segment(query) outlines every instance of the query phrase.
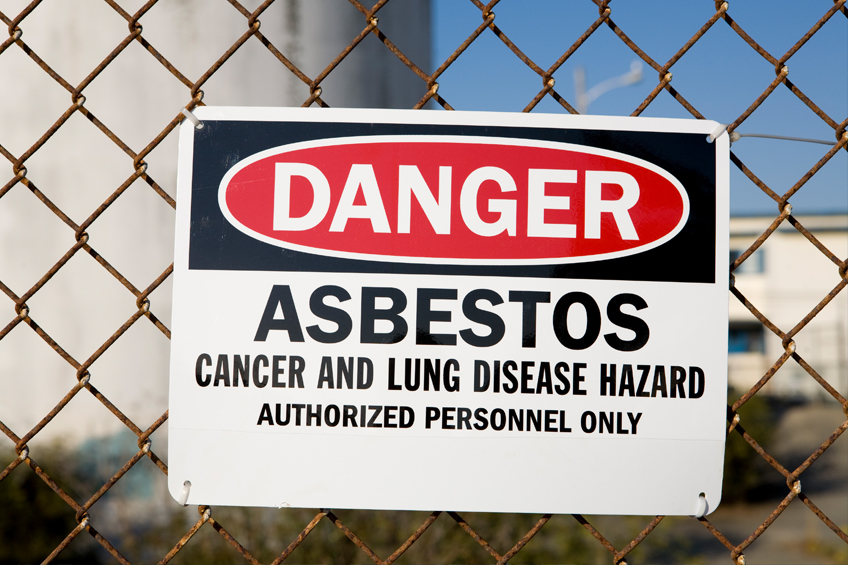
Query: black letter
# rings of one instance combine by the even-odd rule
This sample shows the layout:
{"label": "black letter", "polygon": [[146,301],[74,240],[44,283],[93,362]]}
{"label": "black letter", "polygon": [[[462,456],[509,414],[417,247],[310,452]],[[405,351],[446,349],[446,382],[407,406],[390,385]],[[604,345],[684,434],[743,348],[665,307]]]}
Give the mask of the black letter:
{"label": "black letter", "polygon": [[504,392],[511,394],[516,392],[518,389],[518,381],[511,371],[518,369],[518,365],[513,360],[509,360],[503,363],[503,372],[505,377],[509,382],[509,384],[504,383],[503,388]]}
{"label": "black letter", "polygon": [[245,354],[243,362],[242,360],[242,356],[238,355],[233,355],[233,386],[237,388],[239,380],[239,375],[241,375],[242,383],[244,387],[249,387],[249,374],[250,356]]}
{"label": "black letter", "polygon": [[486,300],[494,306],[503,303],[503,299],[494,291],[487,289],[478,289],[470,292],[465,296],[462,307],[464,316],[471,321],[489,327],[490,331],[488,336],[478,336],[469,328],[459,332],[464,341],[470,345],[477,347],[489,347],[495,345],[503,338],[505,331],[505,325],[502,319],[495,313],[477,308],[478,300]]}
{"label": "black letter", "polygon": [[587,394],[586,390],[581,388],[581,384],[586,378],[581,374],[581,370],[586,368],[586,363],[574,363],[573,392],[574,395],[585,395]]}
{"label": "black letter", "polygon": [[533,393],[534,391],[530,386],[530,382],[533,378],[533,376],[530,372],[530,370],[536,363],[532,361],[521,361],[521,393],[524,394]]}
{"label": "black letter", "polygon": [[352,321],[349,315],[344,310],[330,306],[324,303],[324,297],[333,296],[341,302],[345,302],[351,298],[348,292],[342,287],[331,285],[326,285],[315,290],[310,297],[310,308],[313,314],[323,319],[336,323],[337,329],[333,332],[325,332],[317,325],[310,326],[306,329],[311,338],[321,343],[339,343],[348,337],[352,329]]}
{"label": "black letter", "polygon": [[479,360],[475,360],[474,369],[474,392],[483,392],[489,389],[490,382],[490,370],[487,362]]}
{"label": "black letter", "polygon": [[357,414],[357,410],[356,406],[350,405],[343,405],[343,427],[357,427],[356,418]]}
{"label": "black letter", "polygon": [[674,399],[679,391],[680,398],[685,398],[685,391],[683,383],[686,379],[686,371],[681,367],[672,366],[670,377],[670,387],[671,397]]}
{"label": "black letter", "polygon": [[440,416],[440,412],[439,408],[433,407],[426,407],[425,416],[425,425],[426,429],[430,429],[432,422],[438,420]]}
{"label": "black letter", "polygon": [[211,382],[212,378],[210,374],[203,375],[202,370],[202,361],[207,365],[211,367],[211,356],[204,353],[197,357],[196,368],[196,381],[199,386],[204,387],[208,386]]}
{"label": "black letter", "polygon": [[[553,324],[555,335],[562,345],[571,350],[581,350],[589,348],[596,340],[599,334],[601,325],[601,314],[598,306],[591,296],[582,292],[571,292],[564,295],[556,304],[553,317]],[[586,314],[586,327],[584,335],[578,339],[571,336],[568,330],[568,310],[575,303],[582,304]]]}
{"label": "black letter", "polygon": [[411,407],[405,406],[400,406],[400,428],[408,428],[412,426],[414,422],[415,416],[414,412]]}
{"label": "black letter", "polygon": [[635,419],[634,418],[632,413],[628,412],[628,417],[631,423],[633,436],[634,435],[636,435],[637,431],[637,425],[640,419],[641,419],[642,413],[637,413]]}
{"label": "black letter", "polygon": [[267,421],[270,425],[274,425],[273,418],[271,412],[270,405],[266,402],[262,407],[257,425],[261,425],[263,421]]}
{"label": "black letter", "polygon": [[[406,308],[407,302],[406,296],[401,290],[394,288],[362,287],[362,296],[361,319],[360,327],[361,343],[383,343],[388,344],[400,342],[407,335],[408,329],[407,323],[399,314]],[[376,333],[375,328],[375,320],[386,320],[392,323],[392,330],[386,333]],[[376,297],[389,298],[392,303],[391,307],[385,310],[377,310],[376,305]]]}
{"label": "black letter", "polygon": [[219,354],[217,363],[214,386],[219,386],[219,381],[223,381],[224,385],[223,386],[229,387],[230,385],[228,357],[223,354]]}
{"label": "black letter", "polygon": [[[294,342],[303,342],[304,340],[298,317],[289,285],[274,285],[271,291],[255,337],[253,341],[265,341],[270,330],[285,330],[289,332],[289,341]],[[281,308],[284,316],[283,320],[274,318],[278,304]]]}
{"label": "black letter", "polygon": [[[704,389],[704,383],[705,383],[703,370],[697,367],[689,366],[689,398],[699,398],[703,395]],[[696,376],[697,378],[697,387],[696,384]]]}
{"label": "black letter", "polygon": [[276,356],[276,355],[272,357],[272,387],[286,387],[286,384],[279,377],[284,374],[285,370],[282,366],[282,362],[286,360],[286,356]]}
{"label": "black letter", "polygon": [[488,421],[486,417],[488,411],[484,408],[477,408],[474,413],[476,421],[473,427],[478,430],[484,430],[488,428]]}
{"label": "black letter", "polygon": [[357,389],[369,389],[373,382],[373,363],[369,358],[363,357],[357,358]]}
{"label": "black letter", "polygon": [[638,295],[627,293],[614,296],[607,305],[607,316],[610,321],[618,326],[632,331],[636,334],[633,339],[629,341],[623,340],[613,333],[605,334],[604,338],[610,346],[619,351],[634,351],[643,347],[649,339],[649,328],[645,321],[632,315],[626,314],[621,311],[622,305],[627,304],[634,306],[637,311],[647,307],[646,301]]}
{"label": "black letter", "polygon": [[395,358],[389,358],[388,363],[388,390],[402,390],[402,386],[395,384]]}
{"label": "black letter", "polygon": [[330,390],[334,388],[332,362],[331,357],[325,356],[322,359],[319,371],[318,383],[317,388],[322,389],[325,382]]}
{"label": "black letter", "polygon": [[324,420],[327,426],[334,427],[339,423],[341,416],[338,406],[330,404],[326,407],[324,413]]}
{"label": "black letter", "polygon": [[457,289],[425,289],[418,289],[417,296],[416,319],[416,345],[456,345],[456,334],[433,334],[430,330],[430,322],[451,322],[451,312],[439,310],[435,311],[431,309],[431,300],[435,299],[446,300],[457,300]]}
{"label": "black letter", "polygon": [[564,373],[569,371],[569,367],[567,363],[563,362],[558,362],[555,367],[555,375],[561,383],[556,385],[555,388],[556,393],[560,395],[567,395],[570,389],[570,383]]}
{"label": "black letter", "polygon": [[[587,411],[582,414],[581,419],[581,427],[584,433],[593,433],[595,429],[597,424],[597,420],[595,415],[592,411]],[[587,419],[589,419],[591,423],[587,424]]]}
{"label": "black letter", "polygon": [[509,302],[522,302],[522,308],[523,319],[522,330],[522,347],[527,348],[531,348],[536,346],[536,315],[537,311],[536,306],[537,303],[550,303],[550,292],[532,291],[509,291]]}
{"label": "black letter", "polygon": [[285,420],[282,420],[281,415],[281,404],[277,403],[276,406],[276,421],[277,425],[285,426],[289,424],[290,420],[291,412],[291,404],[286,403],[286,416]]}
{"label": "black letter", "polygon": [[454,359],[450,359],[446,361],[443,370],[443,378],[446,392],[455,392],[459,391],[459,376],[450,373],[452,369],[458,372],[459,368],[459,363]]}
{"label": "black letter", "polygon": [[260,354],[254,359],[253,366],[253,382],[256,387],[261,388],[267,385],[269,378],[267,374],[260,375],[259,372],[260,365],[267,368],[269,364],[267,357]]}
{"label": "black letter", "polygon": [[305,362],[303,358],[299,356],[289,356],[289,387],[292,388],[295,386],[295,379],[297,383],[297,388],[304,388],[303,377],[302,373],[305,367]]}
{"label": "black letter", "polygon": [[645,389],[647,383],[647,379],[650,372],[650,365],[637,365],[638,370],[642,371],[636,395],[640,397],[649,397],[650,395]]}
{"label": "black letter", "polygon": [[601,364],[600,395],[605,396],[609,393],[610,396],[616,396],[616,364],[609,364],[609,374],[607,373],[608,367],[606,363]]}

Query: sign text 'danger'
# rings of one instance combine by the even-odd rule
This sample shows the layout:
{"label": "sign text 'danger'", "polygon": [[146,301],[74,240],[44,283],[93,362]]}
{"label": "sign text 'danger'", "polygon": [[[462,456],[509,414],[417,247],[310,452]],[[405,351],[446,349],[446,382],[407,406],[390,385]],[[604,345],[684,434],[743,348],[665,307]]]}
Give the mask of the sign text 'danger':
{"label": "sign text 'danger'", "polygon": [[222,181],[218,201],[229,220],[245,234],[276,245],[331,255],[368,255],[390,260],[411,258],[432,262],[467,262],[496,260],[519,263],[551,259],[579,261],[634,254],[661,244],[679,231],[688,217],[688,198],[676,178],[655,166],[626,155],[569,144],[498,138],[459,138],[447,136],[397,137],[326,140],[320,143],[294,144],[263,152],[236,165]]}

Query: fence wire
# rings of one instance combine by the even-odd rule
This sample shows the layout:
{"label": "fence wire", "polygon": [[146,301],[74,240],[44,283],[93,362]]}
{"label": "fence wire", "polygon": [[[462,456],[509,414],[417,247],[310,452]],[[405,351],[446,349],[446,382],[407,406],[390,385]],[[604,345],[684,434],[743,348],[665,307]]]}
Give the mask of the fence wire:
{"label": "fence wire", "polygon": [[[5,273],[0,273],[0,288],[15,309],[0,332],[0,342],[19,325],[27,326],[76,372],[76,382],[69,382],[65,396],[32,429],[13,429],[0,420],[0,429],[18,454],[0,473],[0,482],[27,466],[74,512],[78,524],[43,560],[52,562],[80,535],[90,536],[120,563],[130,563],[117,544],[102,536],[89,512],[135,465],[152,465],[167,476],[168,468],[153,447],[149,437],[169,419],[167,410],[153,421],[134,421],[96,387],[98,378],[88,370],[136,324],[151,324],[168,339],[171,332],[150,302],[150,295],[171,276],[173,265],[166,267],[147,287],[138,287],[100,254],[90,241],[89,230],[136,181],[142,181],[172,209],[176,205],[171,195],[153,177],[146,159],[185,119],[181,111],[203,105],[204,87],[249,41],[260,45],[309,90],[301,106],[328,106],[321,91],[326,79],[371,34],[420,80],[420,98],[414,106],[418,110],[431,103],[452,111],[451,103],[439,89],[439,79],[479,39],[490,33],[539,78],[540,89],[522,110],[529,113],[548,96],[573,115],[578,102],[557,89],[553,74],[576,54],[599,29],[609,28],[620,41],[657,74],[656,85],[630,115],[639,116],[665,91],[695,118],[707,118],[672,83],[672,70],[714,26],[727,26],[774,71],[774,78],[726,128],[731,135],[778,89],[791,93],[833,131],[833,145],[823,150],[819,161],[782,194],[766,184],[731,150],[731,162],[774,202],[778,212],[770,226],[731,265],[730,291],[770,332],[782,340],[783,351],[757,383],[727,407],[728,434],[737,434],[786,480],[785,497],[745,540],[731,540],[706,517],[694,518],[725,547],[732,562],[744,564],[745,553],[791,504],[803,505],[848,546],[848,534],[815,504],[800,486],[803,475],[848,429],[848,400],[796,350],[795,338],[848,284],[848,258],[836,256],[793,216],[791,201],[816,173],[848,144],[847,117],[829,115],[788,78],[787,63],[833,18],[848,17],[847,0],[837,0],[785,54],[771,54],[734,19],[728,2],[715,2],[715,13],[666,61],[656,60],[616,24],[610,0],[595,0],[598,18],[586,22],[585,31],[547,69],[529,57],[497,24],[494,9],[500,1],[467,0],[480,12],[480,24],[429,74],[405,54],[380,27],[379,12],[392,0],[381,0],[370,6],[348,0],[362,15],[362,29],[324,69],[311,76],[294,64],[283,46],[277,46],[260,31],[262,15],[276,0],[266,0],[252,12],[236,0],[228,0],[244,31],[199,77],[191,78],[159,52],[142,25],[150,13],[167,0],[149,0],[135,13],[126,12],[116,0],[103,0],[127,25],[124,39],[76,85],[68,81],[26,41],[25,32],[34,10],[52,10],[50,1],[34,0],[18,13],[0,13],[9,35],[0,45],[0,58],[16,50],[28,57],[54,82],[70,94],[65,111],[22,153],[14,153],[0,144],[0,154],[11,164],[13,177],[1,179],[0,200],[14,190],[27,190],[74,233],[75,243],[22,295],[13,291]],[[38,449],[30,449],[30,442],[80,395],[89,395],[106,407],[137,439],[137,452],[86,500],[76,499],[60,485],[61,479],[39,467]],[[765,387],[781,367],[794,362],[844,409],[846,419],[796,468],[787,467],[769,453],[747,431],[738,411]],[[87,254],[124,287],[135,311],[97,348],[84,357],[75,357],[41,326],[29,303],[77,254]],[[133,172],[79,224],[32,181],[27,166],[43,147],[77,113],[90,122],[132,162]],[[733,274],[780,226],[795,228],[838,272],[839,282],[793,327],[777,326],[735,286]],[[172,120],[137,152],[86,106],[86,91],[110,65],[122,65],[120,55],[135,42],[184,88],[184,106],[172,108]],[[326,509],[318,511],[273,561],[273,565],[296,559],[298,547],[320,523],[331,522],[362,552],[360,556],[379,564],[393,564],[425,534],[442,512],[434,511],[389,555],[378,556],[335,512]],[[197,520],[170,549],[162,550],[160,564],[170,562],[201,530],[214,532],[251,564],[259,561],[214,515],[211,507],[199,506]],[[480,545],[493,562],[503,564],[514,558],[551,521],[552,515],[541,516],[510,548],[495,549],[469,522],[453,511],[445,515]],[[628,555],[660,525],[663,515],[648,521],[637,535],[625,543],[608,541],[618,532],[602,532],[581,515],[572,516],[605,550],[614,564],[625,563]],[[0,83],[0,105],[3,91],[17,86]]]}

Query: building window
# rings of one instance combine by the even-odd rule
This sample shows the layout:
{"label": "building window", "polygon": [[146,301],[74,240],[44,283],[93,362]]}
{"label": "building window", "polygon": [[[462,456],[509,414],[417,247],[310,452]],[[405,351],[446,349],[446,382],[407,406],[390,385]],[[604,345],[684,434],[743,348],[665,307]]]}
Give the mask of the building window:
{"label": "building window", "polygon": [[764,334],[764,326],[757,322],[730,322],[729,327],[728,352],[732,354],[735,353],[765,353]]}
{"label": "building window", "polygon": [[[734,272],[734,274],[760,274],[764,272],[764,251],[761,247],[745,260]],[[744,249],[731,249],[729,255],[729,264],[733,264],[745,251]]]}

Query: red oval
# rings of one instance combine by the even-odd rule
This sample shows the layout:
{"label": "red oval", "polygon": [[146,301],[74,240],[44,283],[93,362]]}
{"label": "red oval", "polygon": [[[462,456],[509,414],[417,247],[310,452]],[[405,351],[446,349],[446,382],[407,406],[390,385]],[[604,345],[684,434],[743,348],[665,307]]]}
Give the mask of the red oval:
{"label": "red oval", "polygon": [[[590,261],[634,254],[660,245],[681,230],[690,210],[684,187],[673,176],[653,164],[619,153],[570,144],[506,138],[439,136],[376,136],[325,140],[293,144],[264,151],[241,161],[226,174],[220,186],[219,203],[225,215],[234,226],[252,237],[278,246],[327,255],[394,261],[437,263],[533,264]],[[304,163],[318,168],[328,182],[331,197],[328,211],[314,228],[303,231],[274,230],[275,163]],[[626,239],[626,222],[609,211],[596,214],[600,219],[600,238],[586,237],[586,171],[612,171],[631,176],[638,185],[639,199],[626,211],[638,239]],[[398,233],[399,166],[416,166],[435,200],[439,194],[439,167],[450,167],[450,212],[449,233],[437,233],[414,194],[411,198],[409,233]],[[505,172],[514,180],[516,191],[503,193],[499,184],[491,179],[481,183],[476,201],[478,218],[485,223],[497,222],[500,213],[487,210],[489,199],[515,202],[514,235],[505,230],[495,235],[478,235],[469,226],[460,206],[464,183],[471,173],[484,167],[495,167]],[[353,165],[368,165],[372,168],[388,224],[389,233],[379,233],[380,226],[369,218],[348,218],[343,231],[329,231]],[[549,182],[544,185],[544,196],[568,196],[568,210],[560,200],[543,212],[545,225],[574,225],[574,237],[529,236],[527,231],[538,232],[538,223],[528,226],[528,181],[531,169],[541,170],[574,171],[575,182]],[[305,177],[292,177],[290,217],[303,217],[313,207],[313,191]],[[620,199],[625,191],[617,184],[602,184],[601,199],[606,202]],[[366,204],[362,186],[357,187],[353,206]],[[369,211],[377,210],[372,201]]]}

